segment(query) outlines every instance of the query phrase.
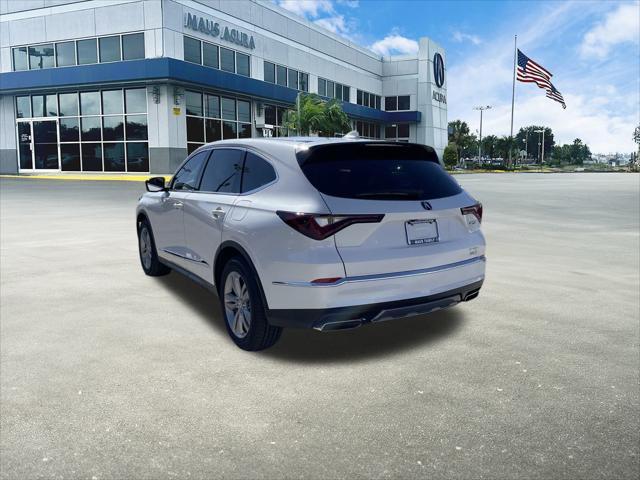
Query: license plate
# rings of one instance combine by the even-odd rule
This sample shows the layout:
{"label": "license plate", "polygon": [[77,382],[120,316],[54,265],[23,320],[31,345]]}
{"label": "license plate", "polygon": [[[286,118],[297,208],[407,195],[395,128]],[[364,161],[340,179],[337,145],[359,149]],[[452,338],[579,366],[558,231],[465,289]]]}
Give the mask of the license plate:
{"label": "license plate", "polygon": [[422,219],[420,220],[412,220],[405,222],[405,226],[407,241],[408,245],[417,245],[438,242],[438,229],[436,219]]}

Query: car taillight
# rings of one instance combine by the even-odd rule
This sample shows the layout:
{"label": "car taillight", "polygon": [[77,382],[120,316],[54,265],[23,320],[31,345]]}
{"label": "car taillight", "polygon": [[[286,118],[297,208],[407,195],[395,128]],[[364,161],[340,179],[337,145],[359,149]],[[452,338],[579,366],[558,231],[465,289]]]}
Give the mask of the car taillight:
{"label": "car taillight", "polygon": [[467,215],[472,215],[476,219],[478,223],[481,223],[482,219],[483,212],[483,208],[481,203],[477,203],[471,206],[461,208],[461,213],[466,216]]}
{"label": "car taillight", "polygon": [[277,215],[288,225],[305,236],[317,240],[322,240],[353,224],[362,223],[379,223],[383,218],[384,214],[374,215],[365,214],[363,215],[341,215],[311,214],[281,211],[276,211]]}

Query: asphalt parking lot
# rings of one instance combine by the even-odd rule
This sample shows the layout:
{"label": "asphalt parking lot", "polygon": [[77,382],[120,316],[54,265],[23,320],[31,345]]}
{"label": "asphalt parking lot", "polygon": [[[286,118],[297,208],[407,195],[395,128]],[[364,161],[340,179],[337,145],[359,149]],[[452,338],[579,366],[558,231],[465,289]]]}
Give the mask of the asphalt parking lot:
{"label": "asphalt parking lot", "polygon": [[286,331],[277,347],[261,353],[242,352],[228,339],[214,295],[175,273],[163,278],[146,278],[138,263],[133,207],[143,188],[142,183],[0,179],[0,429],[0,477],[4,479],[59,478],[415,478],[616,478],[637,478],[640,473],[640,284],[640,176],[632,174],[489,174],[456,177],[485,207],[484,228],[488,243],[487,279],[478,300],[430,315],[343,332]]}

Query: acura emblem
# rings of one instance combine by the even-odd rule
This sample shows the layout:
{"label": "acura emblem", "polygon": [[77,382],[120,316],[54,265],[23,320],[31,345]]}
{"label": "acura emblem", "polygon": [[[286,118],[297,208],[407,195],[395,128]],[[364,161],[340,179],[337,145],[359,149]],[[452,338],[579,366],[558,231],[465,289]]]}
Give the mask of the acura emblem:
{"label": "acura emblem", "polygon": [[432,208],[431,204],[427,201],[422,201],[421,203],[422,207],[426,210],[432,210]]}

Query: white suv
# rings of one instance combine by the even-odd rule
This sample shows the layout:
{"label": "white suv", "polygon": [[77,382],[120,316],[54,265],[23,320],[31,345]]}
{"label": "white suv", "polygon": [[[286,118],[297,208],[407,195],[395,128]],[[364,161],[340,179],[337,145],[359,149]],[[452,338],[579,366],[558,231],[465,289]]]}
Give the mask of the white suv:
{"label": "white suv", "polygon": [[180,167],[167,186],[162,176],[150,179],[137,207],[137,226],[141,264],[147,275],[158,276],[177,270],[217,292],[229,334],[241,349],[258,350],[270,347],[279,339],[283,327],[313,328],[323,331],[357,327],[363,324],[427,313],[477,297],[485,275],[485,241],[480,229],[482,207],[441,166],[433,149],[424,145],[353,139],[304,138],[226,140],[205,145],[191,154]]}

